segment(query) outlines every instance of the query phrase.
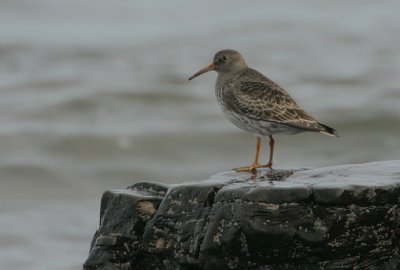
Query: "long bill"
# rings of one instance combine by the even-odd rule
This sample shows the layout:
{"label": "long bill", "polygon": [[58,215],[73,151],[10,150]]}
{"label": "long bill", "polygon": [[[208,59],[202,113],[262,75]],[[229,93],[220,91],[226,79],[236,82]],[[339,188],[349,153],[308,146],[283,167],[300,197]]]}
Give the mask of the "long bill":
{"label": "long bill", "polygon": [[189,80],[191,80],[200,75],[207,72],[215,69],[215,65],[213,64],[211,64],[202,69],[197,72],[188,79]]}

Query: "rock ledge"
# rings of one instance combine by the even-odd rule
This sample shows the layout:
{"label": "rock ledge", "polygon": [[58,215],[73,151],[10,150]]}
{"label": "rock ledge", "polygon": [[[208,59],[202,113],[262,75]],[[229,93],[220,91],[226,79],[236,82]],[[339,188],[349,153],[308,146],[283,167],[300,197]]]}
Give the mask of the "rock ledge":
{"label": "rock ledge", "polygon": [[228,172],[217,174],[209,179],[173,185],[144,182],[135,184],[127,189],[107,191],[103,194],[100,213],[100,226],[93,238],[89,256],[84,265],[85,270],[117,269],[277,269],[400,269],[400,161],[387,161],[355,165],[347,165],[315,169],[260,171],[256,174]]}

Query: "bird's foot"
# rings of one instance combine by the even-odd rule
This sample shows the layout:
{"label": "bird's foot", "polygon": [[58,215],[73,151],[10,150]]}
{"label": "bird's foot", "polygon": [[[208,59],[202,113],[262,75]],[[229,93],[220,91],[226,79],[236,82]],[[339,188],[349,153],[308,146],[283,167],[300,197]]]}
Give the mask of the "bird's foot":
{"label": "bird's foot", "polygon": [[272,171],[272,163],[270,162],[264,165],[261,165],[258,167],[263,168],[270,168]]}
{"label": "bird's foot", "polygon": [[262,166],[259,164],[253,164],[250,166],[236,168],[232,169],[235,170],[237,172],[255,172],[257,169],[258,168]]}

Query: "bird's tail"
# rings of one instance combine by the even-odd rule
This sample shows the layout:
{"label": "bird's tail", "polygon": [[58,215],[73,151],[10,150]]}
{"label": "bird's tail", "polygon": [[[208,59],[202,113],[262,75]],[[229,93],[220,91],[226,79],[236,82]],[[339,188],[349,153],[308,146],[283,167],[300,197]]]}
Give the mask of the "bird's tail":
{"label": "bird's tail", "polygon": [[338,132],[335,129],[320,123],[318,124],[324,129],[319,132],[322,133],[326,135],[331,136],[339,137],[339,136]]}

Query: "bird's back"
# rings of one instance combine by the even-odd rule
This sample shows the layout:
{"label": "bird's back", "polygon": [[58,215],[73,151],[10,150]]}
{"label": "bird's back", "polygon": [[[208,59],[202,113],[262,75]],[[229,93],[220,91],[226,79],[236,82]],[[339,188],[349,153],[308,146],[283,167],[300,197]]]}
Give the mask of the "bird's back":
{"label": "bird's back", "polygon": [[317,131],[329,134],[334,134],[334,130],[320,123],[300,107],[288,93],[280,86],[259,72],[251,68],[247,67],[237,72],[226,74],[219,74],[216,83],[216,93],[218,101],[224,113],[235,125],[252,133],[260,135],[269,135],[277,133],[287,133],[291,134],[306,131]]}

